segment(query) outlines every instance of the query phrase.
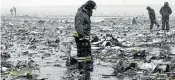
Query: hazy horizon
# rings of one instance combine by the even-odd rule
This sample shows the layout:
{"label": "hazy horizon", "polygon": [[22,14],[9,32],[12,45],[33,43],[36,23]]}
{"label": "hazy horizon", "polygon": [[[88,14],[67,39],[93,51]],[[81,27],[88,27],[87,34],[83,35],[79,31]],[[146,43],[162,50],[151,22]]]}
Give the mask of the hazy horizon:
{"label": "hazy horizon", "polygon": [[[16,7],[17,11],[17,14],[22,14],[31,15],[35,14],[42,15],[75,15],[75,12],[76,14],[78,8],[88,0],[2,0],[1,11],[2,13],[0,14],[10,14],[10,8],[15,7]],[[170,5],[172,9],[173,13],[172,15],[175,15],[174,13],[175,9],[175,0],[93,0],[96,2],[97,6],[97,10],[94,11],[94,15],[120,15],[127,14],[136,15],[143,14],[147,14],[146,6],[150,6],[155,9],[157,16],[160,16],[159,11],[160,9],[163,5],[165,1],[169,2]]]}
{"label": "hazy horizon", "polygon": [[[94,15],[116,15],[114,14],[118,15],[127,14],[136,15],[143,14],[147,14],[146,6],[150,6],[155,9],[155,11],[158,17],[159,15],[160,17],[159,11],[162,5],[98,5],[96,10],[94,10]],[[18,6],[16,7],[17,9],[17,14],[23,14],[30,15],[34,14],[43,15],[74,15],[77,11],[77,9],[82,5],[72,5],[66,6],[68,5],[63,5],[61,6],[43,6],[45,7],[41,6],[42,7],[36,6],[29,7],[25,6],[27,7],[22,7]],[[1,11],[3,12],[0,14],[10,14],[10,8],[6,7],[7,8],[2,7]],[[175,5],[170,5],[172,9],[173,13],[175,10]],[[174,12],[172,15],[175,16]]]}

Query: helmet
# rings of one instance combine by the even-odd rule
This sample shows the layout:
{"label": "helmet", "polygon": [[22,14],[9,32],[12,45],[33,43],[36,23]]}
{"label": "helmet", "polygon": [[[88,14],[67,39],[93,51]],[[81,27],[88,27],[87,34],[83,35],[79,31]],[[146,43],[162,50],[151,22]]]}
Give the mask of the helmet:
{"label": "helmet", "polygon": [[164,2],[164,6],[169,6],[169,3],[168,2]]}
{"label": "helmet", "polygon": [[152,8],[149,6],[147,6],[147,10],[150,10]]}
{"label": "helmet", "polygon": [[96,9],[96,3],[94,1],[90,0],[86,2],[84,6],[85,6],[85,8],[89,10]]}

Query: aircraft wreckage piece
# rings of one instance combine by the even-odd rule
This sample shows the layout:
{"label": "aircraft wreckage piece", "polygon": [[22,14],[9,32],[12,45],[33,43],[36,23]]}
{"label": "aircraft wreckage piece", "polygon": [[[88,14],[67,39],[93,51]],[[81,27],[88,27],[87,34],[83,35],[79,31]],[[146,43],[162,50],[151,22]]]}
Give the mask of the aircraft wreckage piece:
{"label": "aircraft wreckage piece", "polygon": [[31,80],[26,77],[17,77],[13,79],[10,80]]}
{"label": "aircraft wreckage piece", "polygon": [[165,72],[170,72],[170,65],[168,64],[158,64],[155,68],[152,73],[158,73],[156,72],[160,73]]}
{"label": "aircraft wreckage piece", "polygon": [[145,59],[146,57],[146,51],[144,50],[140,51],[138,51],[133,54],[133,58],[135,59],[139,59],[137,58],[141,59]]}
{"label": "aircraft wreckage piece", "polygon": [[104,41],[102,45],[103,46],[112,46],[112,42],[110,41]]}
{"label": "aircraft wreckage piece", "polygon": [[112,46],[110,47],[114,46],[112,42],[110,41],[98,41],[100,42],[95,42],[91,43],[91,48],[94,50],[99,50],[105,48],[103,47]]}
{"label": "aircraft wreckage piece", "polygon": [[[108,34],[104,37],[105,39],[104,40],[93,42],[91,42],[91,48],[94,50],[99,50],[104,48],[108,46],[113,47],[117,46],[124,47],[124,45],[122,45],[121,41],[120,43],[121,39],[120,41],[112,36],[112,34]],[[97,38],[96,36],[95,38]],[[94,40],[94,39],[93,38],[93,40]]]}
{"label": "aircraft wreckage piece", "polygon": [[94,50],[98,50],[102,49],[101,43],[103,42],[94,42],[92,43],[91,44],[91,49]]}
{"label": "aircraft wreckage piece", "polygon": [[137,63],[133,63],[132,60],[126,59],[122,59],[119,61],[118,62],[113,68],[114,70],[114,74],[123,73],[129,70],[132,70],[137,68],[137,66],[138,68]]}
{"label": "aircraft wreckage piece", "polygon": [[9,76],[8,74],[8,79],[13,80],[34,80],[32,79],[33,77],[32,78],[33,73],[32,75],[33,69],[34,71],[37,67],[36,68],[37,64],[32,60],[28,61],[30,62],[24,61],[26,62],[22,61],[19,61],[13,69],[11,70]]}

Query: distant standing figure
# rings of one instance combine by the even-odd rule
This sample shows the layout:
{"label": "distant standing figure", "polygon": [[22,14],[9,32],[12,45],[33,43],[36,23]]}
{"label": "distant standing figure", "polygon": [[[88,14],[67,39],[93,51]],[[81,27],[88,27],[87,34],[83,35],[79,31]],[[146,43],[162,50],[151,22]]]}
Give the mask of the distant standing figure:
{"label": "distant standing figure", "polygon": [[13,9],[16,16],[16,8],[14,6]]}
{"label": "distant standing figure", "polygon": [[137,24],[136,19],[137,18],[133,18],[132,20],[132,24]]}
{"label": "distant standing figure", "polygon": [[147,6],[147,8],[150,20],[150,30],[152,30],[154,24],[158,25],[157,26],[158,29],[160,25],[156,22],[156,17],[154,9],[150,8],[152,7]]}
{"label": "distant standing figure", "polygon": [[39,20],[37,23],[40,25],[44,25],[45,22],[47,22],[43,20]]}
{"label": "distant standing figure", "polygon": [[[162,30],[166,30],[169,31],[170,30],[169,27],[169,15],[173,14],[172,13],[172,11],[170,7],[169,8],[169,3],[167,2],[165,2],[163,7],[162,8],[161,6],[160,13],[162,16]],[[165,28],[165,26],[166,26],[166,27]]]}
{"label": "distant standing figure", "polygon": [[11,7],[10,12],[12,16],[13,14],[13,9]]}

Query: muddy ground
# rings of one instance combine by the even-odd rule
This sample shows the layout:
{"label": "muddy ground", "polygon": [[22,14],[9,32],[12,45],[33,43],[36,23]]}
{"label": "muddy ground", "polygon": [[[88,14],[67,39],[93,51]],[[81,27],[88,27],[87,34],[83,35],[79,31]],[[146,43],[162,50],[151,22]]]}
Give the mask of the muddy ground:
{"label": "muddy ground", "polygon": [[[69,49],[68,46],[65,46],[61,43],[66,42],[74,42],[71,45],[71,55],[74,56],[76,55],[76,51],[74,38],[72,37],[74,30],[74,17],[46,17],[26,16],[28,15],[20,16],[12,16],[6,15],[2,16],[1,25],[1,70],[2,79],[7,78],[10,70],[20,61],[28,61],[33,60],[37,65],[37,69],[33,70],[33,74],[37,75],[37,79],[45,78],[47,80],[68,80],[79,79],[76,77],[78,74],[77,69],[71,70],[66,66],[67,55],[66,49]],[[158,55],[163,52],[165,54],[172,54],[170,60],[163,59],[153,60],[148,64],[154,64],[155,66],[160,63],[165,63],[174,64],[173,59],[175,62],[175,22],[175,18],[171,18],[170,23],[170,32],[165,32],[158,30],[155,25],[153,32],[149,30],[149,23],[148,19],[143,16],[138,16],[137,20],[137,24],[131,24],[132,17],[118,16],[120,17],[92,17],[92,34],[96,34],[100,38],[107,34],[113,34],[114,37],[123,40],[123,45],[129,45],[129,48],[122,48],[127,51],[130,48],[134,48],[138,49],[143,48],[147,50],[149,56]],[[136,70],[134,75],[130,75],[122,73],[115,75],[114,74],[116,67],[115,67],[120,60],[120,58],[112,58],[114,57],[119,57],[114,55],[119,53],[115,52],[105,52],[103,48],[103,50],[93,50],[94,62],[94,71],[90,72],[90,76],[89,76],[91,80],[130,80],[134,79],[139,80],[144,80],[149,78],[152,73],[146,74],[141,70]],[[127,60],[132,60],[137,63],[144,64],[148,63],[143,61],[143,59],[136,60],[130,59],[130,57],[126,55]],[[175,70],[172,68],[170,72],[174,72]],[[166,78],[168,79],[174,75],[172,75]],[[131,74],[134,72],[126,72]],[[159,23],[162,21],[158,21]],[[110,59],[108,58],[110,55]]]}

